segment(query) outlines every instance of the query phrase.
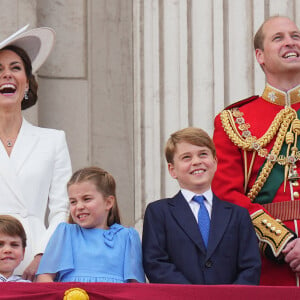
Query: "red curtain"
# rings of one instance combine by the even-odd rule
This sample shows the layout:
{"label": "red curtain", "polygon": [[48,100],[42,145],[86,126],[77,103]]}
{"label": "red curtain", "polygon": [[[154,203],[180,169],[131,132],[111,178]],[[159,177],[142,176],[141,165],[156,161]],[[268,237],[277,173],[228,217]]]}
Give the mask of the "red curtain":
{"label": "red curtain", "polygon": [[300,288],[294,287],[245,286],[229,285],[225,286],[218,285],[212,286],[190,285],[145,284],[134,283],[128,284],[104,283],[17,283],[0,283],[0,299],[25,299],[54,300],[63,299],[66,291],[72,288],[80,288],[86,291],[90,300],[106,300],[110,299],[121,300],[129,299],[140,300],[156,300],[161,299],[165,300],[198,299],[206,299],[213,300],[215,299],[230,300],[240,299],[245,300],[254,300],[265,299],[280,300],[284,299],[293,300],[300,300]]}

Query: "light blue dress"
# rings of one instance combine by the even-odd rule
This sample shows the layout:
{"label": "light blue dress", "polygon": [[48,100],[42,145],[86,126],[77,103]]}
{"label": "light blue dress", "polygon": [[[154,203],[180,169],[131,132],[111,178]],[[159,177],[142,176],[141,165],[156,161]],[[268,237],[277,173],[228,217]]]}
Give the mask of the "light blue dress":
{"label": "light blue dress", "polygon": [[136,230],[132,228],[127,228],[118,224],[114,224],[107,230],[97,228],[87,229],[83,228],[76,224],[60,223],[50,239],[40,263],[37,274],[52,273],[57,273],[55,281],[68,282],[107,282],[124,283],[131,279],[137,280],[139,282],[145,282],[145,278],[142,263],[142,255],[140,238]]}

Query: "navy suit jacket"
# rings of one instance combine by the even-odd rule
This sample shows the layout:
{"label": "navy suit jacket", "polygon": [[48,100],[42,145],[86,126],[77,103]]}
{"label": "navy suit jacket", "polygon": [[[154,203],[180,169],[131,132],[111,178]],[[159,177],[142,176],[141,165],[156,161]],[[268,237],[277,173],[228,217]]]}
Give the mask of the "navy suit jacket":
{"label": "navy suit jacket", "polygon": [[197,222],[187,202],[180,191],[175,197],[160,200],[150,203],[147,207],[144,218],[142,248],[143,246],[143,264],[146,275],[151,283],[199,284],[237,284],[254,285],[259,284],[261,265],[258,243],[248,211],[244,208],[218,199],[214,194],[209,239],[207,249],[205,248]]}

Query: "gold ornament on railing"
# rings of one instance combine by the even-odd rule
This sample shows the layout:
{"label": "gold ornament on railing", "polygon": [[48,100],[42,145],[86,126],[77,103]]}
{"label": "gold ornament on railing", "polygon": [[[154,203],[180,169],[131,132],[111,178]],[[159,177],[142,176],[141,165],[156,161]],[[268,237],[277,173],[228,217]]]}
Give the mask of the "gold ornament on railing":
{"label": "gold ornament on railing", "polygon": [[89,300],[89,297],[87,293],[84,289],[78,288],[72,288],[65,291],[63,300]]}

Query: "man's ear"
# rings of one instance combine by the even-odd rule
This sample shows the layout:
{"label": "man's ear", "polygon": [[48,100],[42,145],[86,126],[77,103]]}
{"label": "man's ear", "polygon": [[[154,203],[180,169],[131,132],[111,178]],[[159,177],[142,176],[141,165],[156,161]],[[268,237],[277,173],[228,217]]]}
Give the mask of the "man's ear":
{"label": "man's ear", "polygon": [[264,51],[260,49],[256,49],[255,52],[256,59],[258,63],[262,66],[264,63]]}
{"label": "man's ear", "polygon": [[173,163],[168,163],[168,170],[170,175],[175,179],[177,179],[177,177],[174,165]]}

